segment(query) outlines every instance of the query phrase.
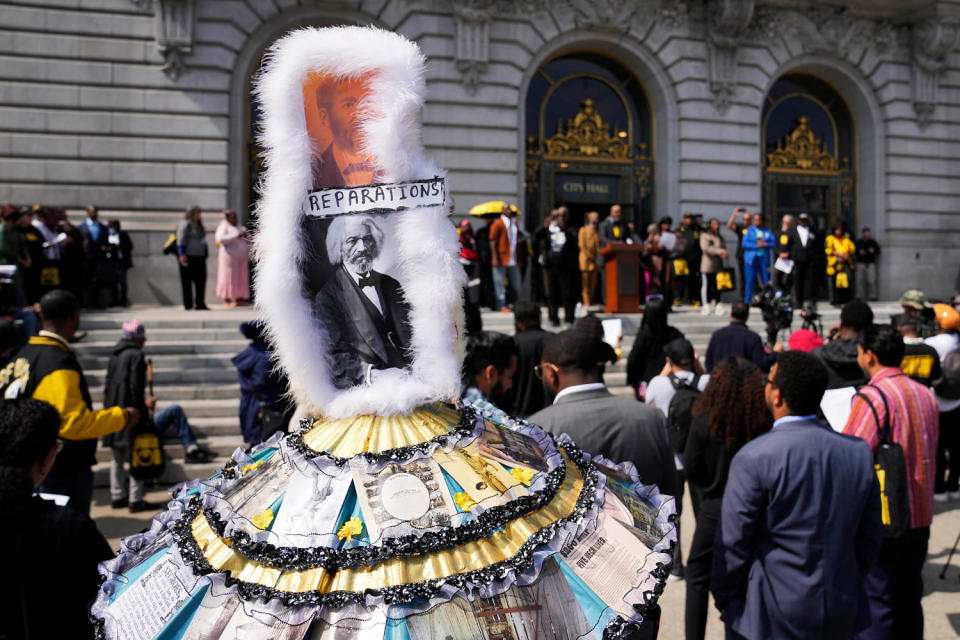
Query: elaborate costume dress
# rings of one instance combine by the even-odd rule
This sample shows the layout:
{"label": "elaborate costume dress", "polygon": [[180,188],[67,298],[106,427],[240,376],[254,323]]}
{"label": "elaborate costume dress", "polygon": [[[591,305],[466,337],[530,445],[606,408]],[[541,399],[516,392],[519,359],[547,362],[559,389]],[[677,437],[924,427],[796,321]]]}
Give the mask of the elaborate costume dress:
{"label": "elaborate costume dress", "polygon": [[[639,482],[633,467],[590,457],[566,437],[554,438],[536,426],[447,401],[458,396],[463,282],[442,172],[422,156],[416,122],[424,62],[414,44],[386,31],[350,27],[294,32],[275,46],[259,88],[264,104],[268,162],[258,246],[258,304],[298,403],[322,417],[304,420],[296,433],[275,436],[247,453],[240,449],[215,477],[181,485],[147,532],[125,539],[118,557],[100,566],[105,580],[91,612],[105,637],[126,639],[361,639],[623,638],[655,604],[668,576],[675,540],[673,499]],[[330,216],[368,214],[356,191],[375,199],[383,238],[361,238],[368,245],[340,254],[396,279],[409,306],[409,367],[384,369],[353,387],[338,389],[330,339],[337,319],[314,311],[303,254],[304,224],[326,225]],[[361,99],[365,147],[384,183],[316,190],[309,167],[316,145],[302,145],[304,120],[286,100],[312,95],[330,102],[328,82],[368,82],[369,95]],[[343,201],[350,210],[316,211],[317,203]],[[335,257],[325,270],[334,277]]]}

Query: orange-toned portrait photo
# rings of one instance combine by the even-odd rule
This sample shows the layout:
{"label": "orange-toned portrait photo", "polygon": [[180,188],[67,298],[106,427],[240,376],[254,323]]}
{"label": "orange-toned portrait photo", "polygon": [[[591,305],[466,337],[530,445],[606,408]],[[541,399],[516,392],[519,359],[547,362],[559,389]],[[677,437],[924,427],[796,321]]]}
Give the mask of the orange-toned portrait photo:
{"label": "orange-toned portrait photo", "polygon": [[303,93],[307,130],[312,142],[314,153],[311,158],[312,186],[315,189],[373,184],[377,169],[372,158],[361,153],[362,137],[360,122],[364,109],[364,101],[369,92],[368,77],[354,78],[349,77],[335,78],[314,72],[309,74],[303,84]]}

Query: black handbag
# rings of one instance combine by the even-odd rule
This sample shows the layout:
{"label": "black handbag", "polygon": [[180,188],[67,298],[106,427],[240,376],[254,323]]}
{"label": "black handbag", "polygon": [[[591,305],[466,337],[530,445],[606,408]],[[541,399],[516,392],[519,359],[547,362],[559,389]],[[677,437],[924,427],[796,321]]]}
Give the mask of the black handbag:
{"label": "black handbag", "polygon": [[875,468],[880,486],[881,514],[885,538],[899,538],[910,529],[911,521],[906,464],[902,447],[891,439],[891,414],[887,398],[876,385],[865,385],[875,388],[880,395],[886,411],[885,418],[882,425],[875,408],[866,395],[859,392],[855,395],[864,399],[874,415],[877,425],[879,441],[875,457]]}
{"label": "black handbag", "polygon": [[258,400],[260,409],[259,415],[261,426],[262,439],[265,440],[278,431],[286,432],[288,426],[289,418],[285,413],[275,410],[270,403],[265,402]]}

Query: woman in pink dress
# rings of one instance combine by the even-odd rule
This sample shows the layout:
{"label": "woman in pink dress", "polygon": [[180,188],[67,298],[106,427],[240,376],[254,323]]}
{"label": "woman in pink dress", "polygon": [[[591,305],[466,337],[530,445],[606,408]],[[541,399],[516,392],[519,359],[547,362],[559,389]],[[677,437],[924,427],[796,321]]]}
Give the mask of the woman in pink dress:
{"label": "woman in pink dress", "polygon": [[249,252],[250,246],[246,228],[238,224],[237,212],[230,210],[224,210],[224,217],[217,229],[215,235],[216,244],[219,250],[216,295],[224,300],[227,307],[247,305],[250,296],[249,283]]}

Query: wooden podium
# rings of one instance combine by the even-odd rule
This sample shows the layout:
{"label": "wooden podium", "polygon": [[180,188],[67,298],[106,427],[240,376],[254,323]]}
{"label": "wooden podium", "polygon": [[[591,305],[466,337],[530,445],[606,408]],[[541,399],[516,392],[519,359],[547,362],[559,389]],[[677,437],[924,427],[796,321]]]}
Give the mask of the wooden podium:
{"label": "wooden podium", "polygon": [[605,276],[605,313],[638,313],[641,301],[645,293],[645,283],[640,259],[643,251],[639,244],[611,243],[598,252],[605,258],[604,272]]}

